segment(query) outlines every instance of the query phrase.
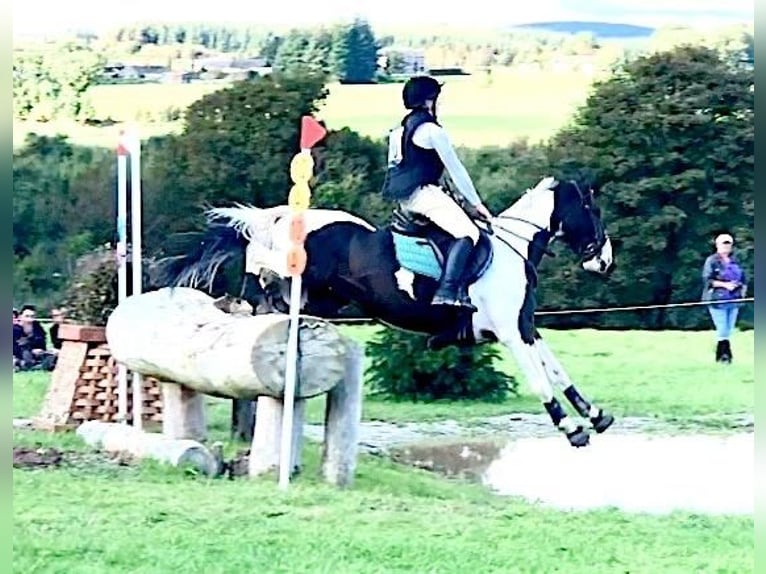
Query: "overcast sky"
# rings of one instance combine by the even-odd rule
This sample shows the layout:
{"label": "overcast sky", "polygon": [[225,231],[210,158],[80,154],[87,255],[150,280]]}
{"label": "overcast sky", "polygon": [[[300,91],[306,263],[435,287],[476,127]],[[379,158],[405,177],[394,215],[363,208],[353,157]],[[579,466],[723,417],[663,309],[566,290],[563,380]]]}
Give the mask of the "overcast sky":
{"label": "overcast sky", "polygon": [[350,19],[357,15],[367,18],[371,25],[388,26],[399,22],[443,24],[454,26],[502,26],[541,21],[564,20],[602,20],[654,26],[672,23],[699,24],[753,20],[754,0],[603,0],[534,0],[530,2],[499,2],[495,0],[470,0],[461,4],[430,0],[322,0],[270,1],[216,0],[212,2],[196,2],[192,0],[129,0],[125,2],[100,0],[16,0],[13,7],[14,36],[40,32],[49,33],[69,29],[92,29],[96,31],[137,21],[164,21],[249,22],[280,26],[301,25]]}

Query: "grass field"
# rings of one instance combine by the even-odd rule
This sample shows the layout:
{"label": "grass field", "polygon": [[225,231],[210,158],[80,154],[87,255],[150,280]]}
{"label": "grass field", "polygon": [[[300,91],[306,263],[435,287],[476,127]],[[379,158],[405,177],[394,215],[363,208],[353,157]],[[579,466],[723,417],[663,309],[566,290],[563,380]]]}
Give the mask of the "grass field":
{"label": "grass field", "polygon": [[[518,500],[491,496],[479,486],[442,478],[371,456],[361,456],[355,485],[345,493],[318,482],[319,448],[311,445],[305,454],[306,468],[285,494],[277,491],[272,477],[250,481],[208,480],[149,463],[125,467],[92,458],[59,470],[14,470],[14,570],[28,572],[102,573],[107,572],[160,573],[175,571],[209,573],[252,572],[329,573],[464,572],[673,573],[706,572],[741,574],[753,571],[753,521],[751,517],[706,516],[684,513],[661,516],[625,514],[612,509],[572,514],[546,509]],[[643,414],[683,421],[694,415],[753,411],[753,332],[737,333],[733,343],[736,360],[729,368],[712,363],[711,333],[543,331],[581,387],[619,413]],[[500,405],[399,403],[366,398],[363,418],[408,421],[452,418],[465,420],[484,415],[541,409],[525,390],[523,396]],[[14,376],[13,416],[36,414],[49,377],[44,373]],[[73,435],[17,431],[13,439],[17,445],[46,445],[86,450]],[[228,404],[212,400],[211,432],[225,441]],[[349,328],[351,336],[363,341],[371,337],[371,328]],[[313,400],[309,418],[319,421],[322,405]]]}
{"label": "grass field", "polygon": [[[439,114],[457,145],[472,147],[503,145],[521,138],[536,140],[546,139],[567,122],[578,105],[584,103],[593,79],[586,74],[570,72],[499,71],[490,76],[482,75],[445,78],[445,89]],[[206,94],[224,87],[221,83],[199,83],[195,84],[160,84],[102,85],[93,87],[89,94],[98,119],[113,119],[118,122],[137,121],[143,137],[180,130],[180,122],[149,123],[139,118],[157,117],[170,108],[183,109]],[[360,85],[356,86],[333,84],[328,87],[330,93],[318,115],[333,129],[349,127],[364,135],[380,138],[401,119],[401,84]],[[88,145],[114,147],[121,124],[105,127],[89,127],[63,123],[35,124],[16,122],[14,126],[14,146],[20,146],[29,131],[50,135],[58,133],[68,134],[73,142]]]}

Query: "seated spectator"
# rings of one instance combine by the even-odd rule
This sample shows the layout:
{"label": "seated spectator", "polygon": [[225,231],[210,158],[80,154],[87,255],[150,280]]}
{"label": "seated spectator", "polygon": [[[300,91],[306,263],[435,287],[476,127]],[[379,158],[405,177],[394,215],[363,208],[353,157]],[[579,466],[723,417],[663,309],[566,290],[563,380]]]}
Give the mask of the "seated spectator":
{"label": "seated spectator", "polygon": [[18,347],[16,337],[16,326],[19,322],[19,312],[14,306],[13,311],[13,324],[12,322],[13,330],[13,364],[14,370],[17,370],[19,358],[21,354],[20,350]]}
{"label": "seated spectator", "polygon": [[55,363],[55,355],[46,350],[46,335],[40,323],[36,318],[36,311],[34,305],[26,305],[20,310],[19,323],[13,326],[13,344],[15,363],[20,370],[31,370],[35,369],[52,370]]}

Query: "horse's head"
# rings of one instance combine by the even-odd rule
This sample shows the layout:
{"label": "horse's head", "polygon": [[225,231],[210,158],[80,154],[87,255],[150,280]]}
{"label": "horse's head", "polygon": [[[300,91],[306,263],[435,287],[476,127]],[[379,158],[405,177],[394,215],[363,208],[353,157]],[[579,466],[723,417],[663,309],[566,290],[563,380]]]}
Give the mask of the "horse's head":
{"label": "horse's head", "polygon": [[554,190],[554,207],[551,217],[551,229],[557,237],[564,241],[581,259],[582,267],[588,271],[605,274],[612,270],[613,255],[611,242],[605,230],[600,209],[596,203],[593,187],[573,180],[565,180],[557,183]]}

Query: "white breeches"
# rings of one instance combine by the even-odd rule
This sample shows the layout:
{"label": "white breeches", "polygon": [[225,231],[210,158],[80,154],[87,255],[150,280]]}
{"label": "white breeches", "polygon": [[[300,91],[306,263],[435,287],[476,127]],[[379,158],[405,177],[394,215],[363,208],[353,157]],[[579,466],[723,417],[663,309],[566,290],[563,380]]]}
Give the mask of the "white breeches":
{"label": "white breeches", "polygon": [[427,185],[419,188],[408,198],[401,202],[402,207],[407,210],[424,216],[457,239],[469,237],[476,246],[480,235],[479,229],[461,207],[439,187],[434,185]]}

